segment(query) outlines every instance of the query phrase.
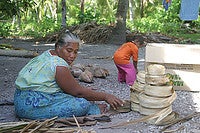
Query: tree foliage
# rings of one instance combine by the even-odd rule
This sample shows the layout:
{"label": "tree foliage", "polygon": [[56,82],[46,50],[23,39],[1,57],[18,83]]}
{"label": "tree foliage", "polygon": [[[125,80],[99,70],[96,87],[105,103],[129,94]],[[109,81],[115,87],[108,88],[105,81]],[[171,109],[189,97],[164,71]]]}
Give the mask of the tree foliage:
{"label": "tree foliage", "polygon": [[[114,25],[117,23],[116,15],[118,4],[118,0],[60,0],[0,0],[0,36],[10,36],[14,35],[27,36],[31,36],[35,37],[40,36],[44,36],[49,33],[57,31],[61,28],[62,22],[62,6],[61,2],[66,1],[66,26],[69,26],[88,22],[95,21],[99,24]],[[181,26],[185,22],[179,19],[180,4],[180,0],[173,0],[171,5],[168,11],[165,11],[162,5],[162,1],[158,0],[129,0],[129,8],[127,14],[126,25],[131,31],[144,32],[159,32],[168,33],[181,31]],[[200,29],[200,19],[190,22],[190,28]],[[84,6],[84,10],[80,7]]]}

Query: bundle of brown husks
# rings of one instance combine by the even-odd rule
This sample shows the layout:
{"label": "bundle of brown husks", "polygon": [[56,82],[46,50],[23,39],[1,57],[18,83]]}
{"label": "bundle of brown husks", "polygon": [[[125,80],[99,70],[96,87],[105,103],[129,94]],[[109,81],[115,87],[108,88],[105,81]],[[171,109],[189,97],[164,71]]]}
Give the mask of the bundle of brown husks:
{"label": "bundle of brown husks", "polygon": [[108,70],[97,65],[93,65],[89,64],[88,65],[80,64],[73,64],[70,68],[70,70],[72,74],[75,78],[77,78],[81,81],[88,83],[92,83],[93,81],[94,76],[96,78],[107,78],[105,77],[109,76],[109,72]]}

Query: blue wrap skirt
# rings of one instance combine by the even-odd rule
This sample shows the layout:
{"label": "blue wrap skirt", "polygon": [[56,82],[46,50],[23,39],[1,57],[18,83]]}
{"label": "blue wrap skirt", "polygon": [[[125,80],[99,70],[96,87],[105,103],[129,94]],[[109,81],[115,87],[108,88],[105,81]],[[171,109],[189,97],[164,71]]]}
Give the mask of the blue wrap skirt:
{"label": "blue wrap skirt", "polygon": [[21,118],[34,119],[40,119],[51,118],[57,116],[60,118],[66,118],[75,116],[79,116],[92,115],[100,114],[100,110],[97,104],[95,104],[83,98],[78,98],[62,92],[59,92],[51,94],[46,93],[42,92],[27,90],[22,90],[16,89],[14,96],[14,103],[16,115]]}

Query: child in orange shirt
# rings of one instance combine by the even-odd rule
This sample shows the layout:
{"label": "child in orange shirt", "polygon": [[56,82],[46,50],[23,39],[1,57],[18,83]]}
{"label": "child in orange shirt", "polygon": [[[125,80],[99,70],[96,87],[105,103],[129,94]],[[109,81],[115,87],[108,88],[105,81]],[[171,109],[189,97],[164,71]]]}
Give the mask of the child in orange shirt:
{"label": "child in orange shirt", "polygon": [[[144,38],[142,36],[138,35],[139,36],[134,36],[130,38],[128,36],[125,43],[116,50],[113,57],[114,61],[115,64],[118,70],[118,81],[121,82],[125,82],[131,87],[136,79],[137,70],[138,54],[138,49],[144,46]],[[132,57],[133,63],[130,62],[130,60]]]}

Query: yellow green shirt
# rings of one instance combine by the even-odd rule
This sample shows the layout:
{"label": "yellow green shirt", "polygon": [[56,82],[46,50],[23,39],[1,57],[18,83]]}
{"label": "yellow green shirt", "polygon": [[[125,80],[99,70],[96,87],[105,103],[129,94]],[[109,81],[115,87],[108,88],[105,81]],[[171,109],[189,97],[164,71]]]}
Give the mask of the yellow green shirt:
{"label": "yellow green shirt", "polygon": [[53,55],[51,55],[50,50],[45,51],[45,52],[29,61],[25,66],[19,73],[17,78],[15,82],[17,88],[21,90],[28,90],[39,91],[43,92],[52,93],[62,91],[58,86],[55,79],[56,69],[57,66],[64,66],[69,67],[69,66],[65,60],[57,56]]}

